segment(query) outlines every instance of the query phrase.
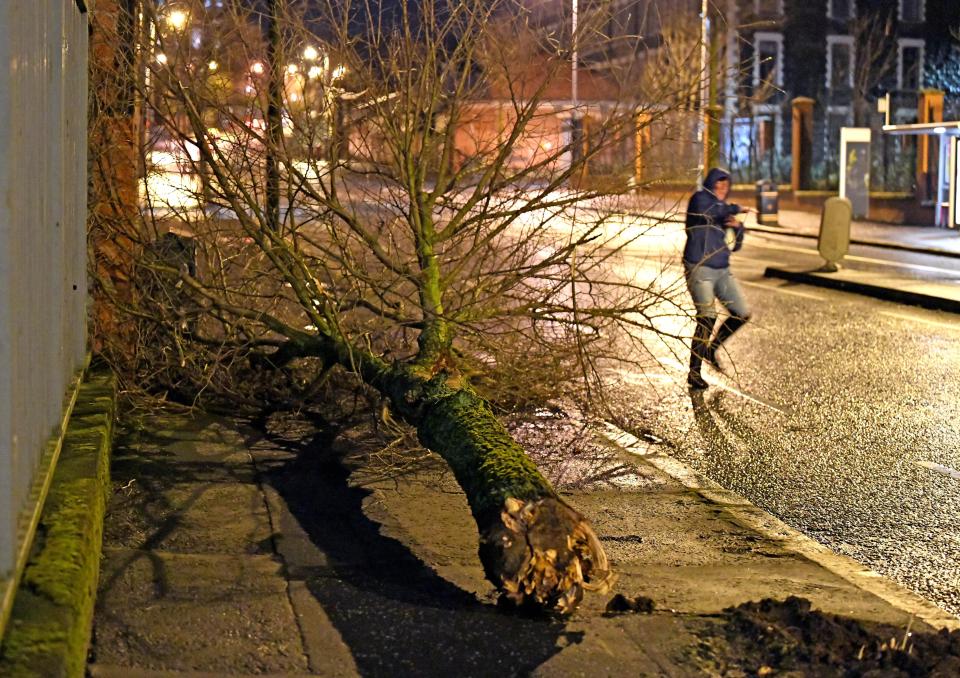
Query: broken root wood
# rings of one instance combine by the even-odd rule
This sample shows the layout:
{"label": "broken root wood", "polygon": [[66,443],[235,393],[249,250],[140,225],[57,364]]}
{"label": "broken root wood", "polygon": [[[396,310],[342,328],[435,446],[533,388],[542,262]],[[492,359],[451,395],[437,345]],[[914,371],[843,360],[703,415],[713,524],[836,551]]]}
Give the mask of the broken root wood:
{"label": "broken root wood", "polygon": [[524,501],[511,497],[506,500],[498,523],[491,527],[481,540],[480,556],[489,579],[499,583],[503,596],[515,606],[552,609],[564,615],[572,612],[580,601],[585,590],[605,592],[613,585],[615,578],[610,569],[607,557],[597,537],[587,522],[580,514],[560,500],[553,497]]}

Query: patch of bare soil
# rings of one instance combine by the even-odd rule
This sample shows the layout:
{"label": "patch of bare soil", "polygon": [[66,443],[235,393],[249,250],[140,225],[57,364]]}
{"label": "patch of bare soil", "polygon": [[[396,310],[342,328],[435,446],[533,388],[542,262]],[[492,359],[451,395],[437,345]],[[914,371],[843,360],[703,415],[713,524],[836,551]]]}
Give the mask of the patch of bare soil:
{"label": "patch of bare soil", "polygon": [[791,596],[783,601],[764,599],[724,610],[722,623],[714,626],[701,636],[701,658],[716,674],[727,676],[823,676],[892,678],[901,676],[943,678],[960,676],[960,631],[931,633],[912,632],[909,628],[886,626],[866,626],[855,620],[812,610],[809,600]]}

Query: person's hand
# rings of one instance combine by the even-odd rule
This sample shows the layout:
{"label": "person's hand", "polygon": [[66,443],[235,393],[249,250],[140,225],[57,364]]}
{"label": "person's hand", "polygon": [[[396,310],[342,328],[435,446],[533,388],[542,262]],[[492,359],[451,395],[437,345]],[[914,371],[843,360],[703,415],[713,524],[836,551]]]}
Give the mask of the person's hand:
{"label": "person's hand", "polygon": [[723,224],[727,227],[734,228],[738,226],[739,222],[736,218],[737,217],[730,215]]}

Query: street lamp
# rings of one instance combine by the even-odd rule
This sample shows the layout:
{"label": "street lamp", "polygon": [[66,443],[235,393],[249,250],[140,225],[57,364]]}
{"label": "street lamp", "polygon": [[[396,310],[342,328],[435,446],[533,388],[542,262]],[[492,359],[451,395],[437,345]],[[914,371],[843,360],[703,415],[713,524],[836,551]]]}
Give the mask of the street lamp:
{"label": "street lamp", "polygon": [[710,75],[707,71],[708,67],[708,48],[707,44],[709,35],[708,0],[702,0],[701,7],[700,48],[700,113],[698,125],[698,140],[702,145],[699,167],[698,178],[702,182],[707,171],[709,152],[709,84]]}
{"label": "street lamp", "polygon": [[315,47],[311,45],[306,47],[303,52],[303,58],[308,61],[312,61],[316,60],[319,56],[319,52]]}
{"label": "street lamp", "polygon": [[571,29],[572,33],[571,76],[571,93],[572,105],[575,113],[578,103],[578,60],[577,41],[578,19],[578,0],[572,0],[572,16]]}
{"label": "street lamp", "polygon": [[188,16],[186,12],[182,10],[173,10],[166,16],[165,21],[168,26],[173,29],[178,31],[183,29],[186,25],[188,20]]}
{"label": "street lamp", "polygon": [[[571,31],[571,103],[572,107],[570,119],[570,155],[571,167],[580,159],[582,152],[582,131],[581,122],[578,116],[578,35],[578,0],[571,0],[572,4]],[[570,180],[574,180],[573,173]]]}

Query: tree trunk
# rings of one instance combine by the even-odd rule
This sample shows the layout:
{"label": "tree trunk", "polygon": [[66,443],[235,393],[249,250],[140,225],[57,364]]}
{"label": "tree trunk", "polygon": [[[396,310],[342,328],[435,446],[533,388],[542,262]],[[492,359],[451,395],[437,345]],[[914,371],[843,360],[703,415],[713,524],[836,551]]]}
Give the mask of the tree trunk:
{"label": "tree trunk", "polygon": [[487,578],[500,590],[505,599],[519,606],[554,609],[569,614],[581,600],[584,590],[606,591],[615,581],[601,543],[586,520],[559,497],[493,412],[489,404],[472,390],[453,368],[448,372],[442,360],[432,366],[391,364],[340,339],[320,335],[293,340],[274,354],[276,366],[305,355],[320,357],[327,366],[337,363],[354,373],[389,399],[395,413],[416,429],[421,443],[447,461],[467,498],[480,535],[479,555]]}
{"label": "tree trunk", "polygon": [[446,460],[466,495],[478,528],[480,540],[479,555],[487,578],[500,589],[505,598],[517,605],[553,608],[563,613],[570,612],[582,598],[583,590],[606,590],[613,581],[602,545],[585,519],[562,500],[494,414],[489,405],[467,386],[449,381],[443,372],[427,381],[407,375],[387,386],[400,387],[402,393],[394,393],[391,401],[402,403],[397,412],[417,428],[420,442]]}
{"label": "tree trunk", "polygon": [[282,115],[284,76],[284,69],[282,61],[282,39],[279,21],[281,16],[280,7],[280,0],[270,0],[267,15],[268,26],[267,31],[268,89],[267,95],[266,130],[268,139],[265,162],[265,177],[266,217],[267,227],[273,231],[278,231],[280,226],[280,165],[278,157],[280,146],[283,142]]}

